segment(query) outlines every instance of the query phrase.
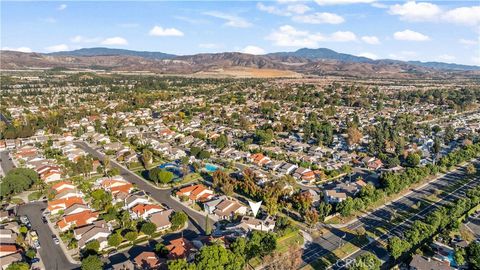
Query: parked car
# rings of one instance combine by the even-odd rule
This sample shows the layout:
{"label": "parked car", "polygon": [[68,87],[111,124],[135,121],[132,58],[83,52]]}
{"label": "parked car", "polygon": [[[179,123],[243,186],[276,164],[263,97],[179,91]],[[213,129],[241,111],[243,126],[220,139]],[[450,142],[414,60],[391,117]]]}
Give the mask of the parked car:
{"label": "parked car", "polygon": [[31,261],[31,263],[36,263],[40,261],[40,259],[38,258],[33,258]]}
{"label": "parked car", "polygon": [[54,235],[52,235],[52,239],[53,239],[55,244],[58,245],[60,242],[58,238]]}
{"label": "parked car", "polygon": [[47,223],[47,220],[45,216],[42,216],[42,219],[43,223]]}

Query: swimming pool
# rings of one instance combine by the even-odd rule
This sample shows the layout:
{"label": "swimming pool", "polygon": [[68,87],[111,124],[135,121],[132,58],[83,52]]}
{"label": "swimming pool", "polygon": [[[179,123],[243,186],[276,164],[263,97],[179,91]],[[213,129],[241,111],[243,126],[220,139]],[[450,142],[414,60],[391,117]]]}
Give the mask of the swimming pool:
{"label": "swimming pool", "polygon": [[208,163],[206,164],[205,165],[205,170],[208,172],[214,172],[218,170],[218,166]]}

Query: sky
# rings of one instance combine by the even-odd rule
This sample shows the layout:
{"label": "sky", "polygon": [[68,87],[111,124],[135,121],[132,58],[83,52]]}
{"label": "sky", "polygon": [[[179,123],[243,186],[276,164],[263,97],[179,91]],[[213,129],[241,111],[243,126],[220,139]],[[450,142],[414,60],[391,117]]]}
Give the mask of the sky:
{"label": "sky", "polygon": [[250,1],[144,1],[140,2],[122,1],[1,1],[1,49],[15,50],[27,52],[43,52],[62,51],[94,47],[105,47],[147,51],[157,51],[182,55],[189,54],[234,51],[256,54],[284,51],[292,51],[302,48],[328,48],[341,52],[377,59],[436,61],[474,65],[480,65],[480,1],[445,1],[435,0],[425,1],[330,0],[301,1],[291,0]]}

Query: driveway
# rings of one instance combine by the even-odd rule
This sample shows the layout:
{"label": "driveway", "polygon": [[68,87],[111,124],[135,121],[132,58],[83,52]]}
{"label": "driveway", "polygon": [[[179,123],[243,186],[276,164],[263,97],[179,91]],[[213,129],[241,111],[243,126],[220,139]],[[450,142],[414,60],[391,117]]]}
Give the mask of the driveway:
{"label": "driveway", "polygon": [[51,236],[54,234],[48,225],[42,221],[42,210],[48,205],[44,202],[36,202],[18,206],[17,214],[20,216],[26,215],[30,221],[32,226],[32,229],[37,231],[41,247],[38,251],[45,266],[46,270],[63,270],[78,269],[79,265],[70,263],[60,246],[55,244]]}
{"label": "driveway", "polygon": [[[117,162],[111,159],[110,165],[116,167],[120,170],[120,175],[133,184],[134,184],[140,189],[148,192],[151,197],[157,201],[163,203],[175,211],[184,211],[189,217],[189,223],[187,229],[183,232],[187,236],[192,236],[192,234],[205,233],[206,221],[206,216],[175,200],[170,196],[172,189],[158,189],[148,183],[142,178]],[[77,146],[83,149],[88,153],[102,160],[105,155],[92,148],[86,142],[74,142]],[[215,221],[209,217],[209,223],[213,231],[213,225]]]}

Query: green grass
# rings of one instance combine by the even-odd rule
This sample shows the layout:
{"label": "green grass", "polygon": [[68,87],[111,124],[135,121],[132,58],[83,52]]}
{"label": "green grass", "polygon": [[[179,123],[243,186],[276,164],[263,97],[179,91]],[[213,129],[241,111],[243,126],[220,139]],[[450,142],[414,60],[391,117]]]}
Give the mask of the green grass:
{"label": "green grass", "polygon": [[290,246],[295,245],[302,245],[304,241],[302,234],[299,232],[292,232],[282,237],[277,239],[277,244],[276,251],[279,252],[283,252],[287,251]]}
{"label": "green grass", "polygon": [[23,204],[24,202],[21,198],[15,197],[14,198],[10,198],[12,199],[10,200],[12,204]]}
{"label": "green grass", "polygon": [[28,196],[28,200],[31,201],[37,200],[41,198],[43,195],[41,191],[37,191],[30,193]]}

